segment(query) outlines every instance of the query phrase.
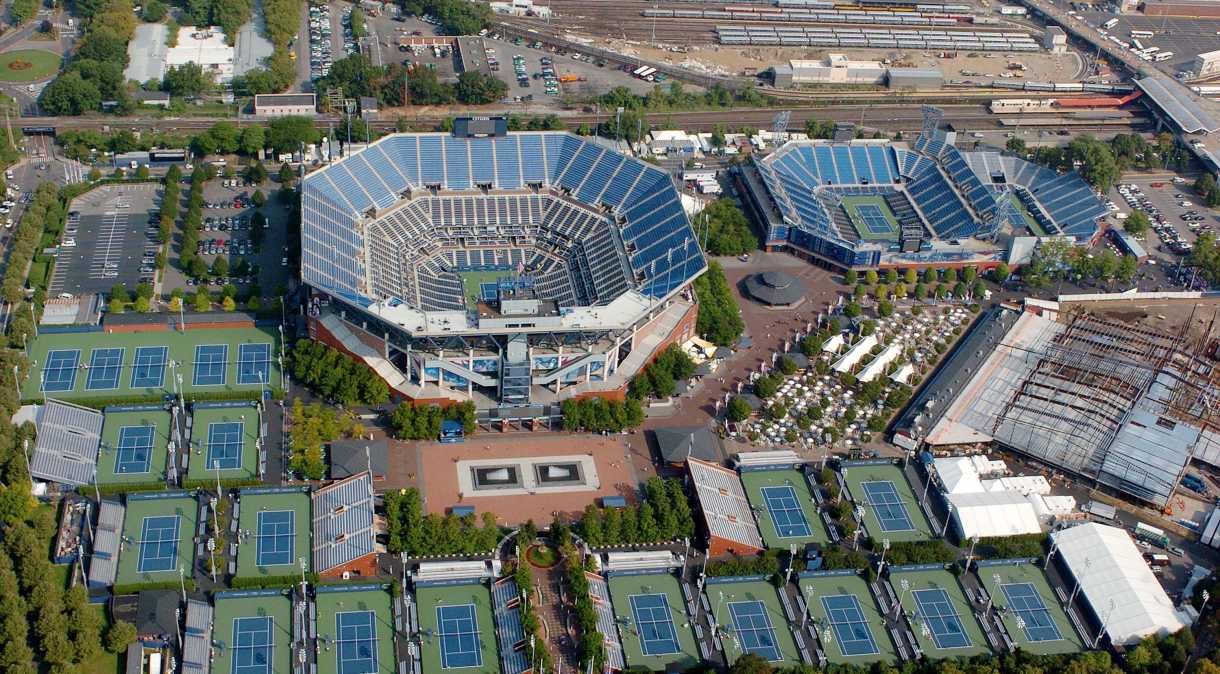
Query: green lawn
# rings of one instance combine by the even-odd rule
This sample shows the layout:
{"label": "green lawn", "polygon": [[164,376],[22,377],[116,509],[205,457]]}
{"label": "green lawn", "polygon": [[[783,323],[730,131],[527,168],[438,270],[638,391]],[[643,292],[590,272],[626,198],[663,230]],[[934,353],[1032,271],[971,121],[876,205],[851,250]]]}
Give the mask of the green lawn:
{"label": "green lawn", "polygon": [[[80,674],[120,674],[123,670],[121,663],[124,655],[112,653],[101,647],[94,656],[87,661],[78,665]],[[110,624],[109,614],[104,604],[93,606],[98,613],[102,627],[101,634],[105,636]]]}
{"label": "green lawn", "polygon": [[52,76],[58,71],[61,60],[61,56],[49,51],[35,49],[25,49],[6,52],[0,55],[0,81],[11,82],[32,82],[46,79]]}

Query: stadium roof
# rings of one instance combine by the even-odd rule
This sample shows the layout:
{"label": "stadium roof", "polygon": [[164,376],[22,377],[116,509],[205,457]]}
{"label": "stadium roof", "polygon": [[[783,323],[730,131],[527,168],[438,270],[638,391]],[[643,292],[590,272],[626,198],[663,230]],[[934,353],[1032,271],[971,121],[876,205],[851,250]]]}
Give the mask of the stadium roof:
{"label": "stadium roof", "polygon": [[125,513],[124,505],[116,501],[103,499],[100,505],[92,552],[89,556],[89,573],[88,580],[90,587],[107,587],[113,585],[116,577],[121,534]]}
{"label": "stadium roof", "polygon": [[1161,110],[1165,112],[1181,130],[1187,133],[1210,133],[1220,129],[1220,123],[1186,87],[1164,75],[1154,75],[1143,79],[1135,80],[1135,84],[1149,96]]}
{"label": "stadium roof", "polygon": [[373,486],[369,473],[363,472],[356,475],[315,490],[312,497],[313,529],[313,570],[319,574],[374,553],[375,549]]}
{"label": "stadium roof", "polygon": [[1107,634],[1114,645],[1130,645],[1149,635],[1175,632],[1190,623],[1177,610],[1156,577],[1149,568],[1129,534],[1121,529],[1096,523],[1087,523],[1050,534],[1054,546],[1073,576],[1080,582],[1081,592],[1099,619],[1105,619]]}
{"label": "stadium roof", "polygon": [[732,470],[707,462],[692,458],[688,462],[688,468],[709,535],[760,550],[765,549],[752,509],[739,476]]}
{"label": "stadium roof", "polygon": [[212,606],[204,601],[193,599],[187,601],[185,629],[183,633],[183,650],[182,663],[184,672],[192,674],[209,674],[211,661],[211,638]]}
{"label": "stadium roof", "polygon": [[30,473],[37,478],[72,485],[91,484],[94,478],[103,423],[103,414],[94,410],[54,400],[49,400],[39,407],[36,414],[37,438],[30,464]]}
{"label": "stadium roof", "polygon": [[766,271],[746,277],[745,282],[746,290],[756,299],[770,305],[788,305],[795,304],[805,297],[804,284],[796,277],[788,273],[777,271]]}
{"label": "stadium roof", "polygon": [[946,498],[953,507],[953,516],[961,539],[1011,536],[1015,535],[1041,533],[1042,528],[1034,506],[1026,497],[1017,492],[1000,491],[996,492],[950,494]]}
{"label": "stadium roof", "polygon": [[951,494],[982,493],[984,489],[977,470],[969,457],[945,457],[936,458],[934,462],[936,473],[945,492]]}

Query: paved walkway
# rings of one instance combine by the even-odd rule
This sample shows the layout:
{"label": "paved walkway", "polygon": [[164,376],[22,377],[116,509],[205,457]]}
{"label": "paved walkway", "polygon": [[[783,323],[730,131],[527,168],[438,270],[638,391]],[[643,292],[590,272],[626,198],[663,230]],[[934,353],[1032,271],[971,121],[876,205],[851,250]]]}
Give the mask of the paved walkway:
{"label": "paved walkway", "polygon": [[568,596],[562,562],[549,569],[530,567],[535,589],[534,603],[546,638],[546,645],[556,666],[562,665],[563,670],[576,671],[577,662],[574,633],[570,632],[568,628],[571,611],[564,598]]}

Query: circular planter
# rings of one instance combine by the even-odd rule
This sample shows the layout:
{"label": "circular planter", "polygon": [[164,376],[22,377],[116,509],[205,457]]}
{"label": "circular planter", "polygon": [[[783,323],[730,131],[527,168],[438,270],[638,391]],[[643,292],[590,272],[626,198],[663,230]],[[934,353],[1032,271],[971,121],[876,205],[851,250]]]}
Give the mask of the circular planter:
{"label": "circular planter", "polygon": [[558,564],[560,560],[560,554],[557,549],[548,545],[535,543],[528,548],[525,553],[525,558],[527,562],[533,566],[540,568],[551,568]]}

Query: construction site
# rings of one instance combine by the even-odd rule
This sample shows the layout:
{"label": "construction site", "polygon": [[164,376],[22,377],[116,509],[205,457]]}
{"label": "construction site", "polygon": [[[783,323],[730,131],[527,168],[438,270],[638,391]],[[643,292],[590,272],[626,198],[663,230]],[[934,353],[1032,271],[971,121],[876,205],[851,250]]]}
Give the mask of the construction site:
{"label": "construction site", "polygon": [[1220,414],[1212,407],[1220,389],[1220,299],[1197,293],[1141,293],[1135,294],[1061,296],[1057,302],[1028,300],[1021,306],[997,307],[982,315],[894,426],[894,442],[912,449],[923,447],[934,451],[994,445],[1088,480],[1097,486],[1171,512],[1179,483],[1192,461],[1220,468]]}

